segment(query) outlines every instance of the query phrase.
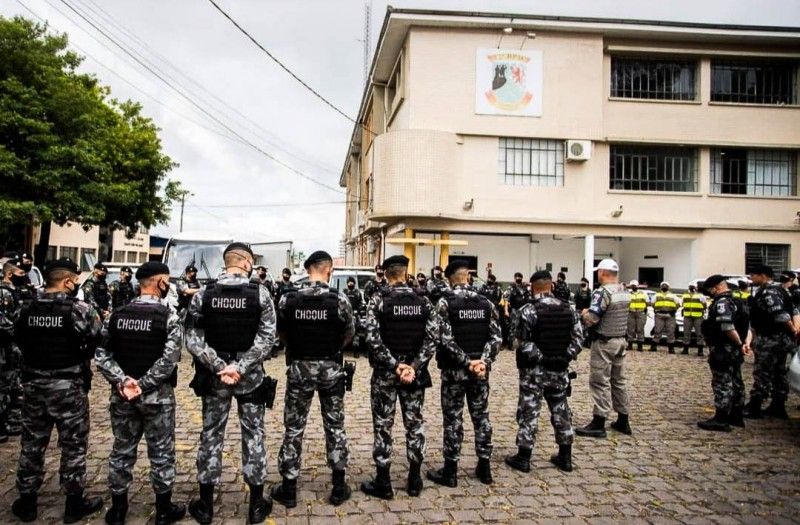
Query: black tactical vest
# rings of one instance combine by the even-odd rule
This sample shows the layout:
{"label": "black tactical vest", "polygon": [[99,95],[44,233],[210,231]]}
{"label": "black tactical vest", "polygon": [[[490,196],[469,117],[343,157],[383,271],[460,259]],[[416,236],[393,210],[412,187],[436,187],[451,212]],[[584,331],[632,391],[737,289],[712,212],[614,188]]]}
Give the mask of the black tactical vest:
{"label": "black tactical vest", "polygon": [[516,310],[521,309],[524,305],[530,303],[525,293],[525,289],[520,286],[515,286],[509,295],[509,305],[511,309]]}
{"label": "black tactical vest", "polygon": [[203,326],[206,343],[213,348],[222,359],[229,362],[237,359],[237,355],[248,351],[252,346],[258,331],[261,315],[261,308],[259,298],[260,285],[250,282],[237,285],[226,286],[215,283],[208,283],[203,294],[202,304]]}
{"label": "black tactical vest", "polygon": [[95,279],[95,282],[93,290],[94,295],[94,299],[98,306],[102,310],[107,310],[109,306],[109,292],[108,285],[106,280]]}
{"label": "black tactical vest", "polygon": [[380,315],[380,331],[383,342],[396,359],[405,362],[408,357],[418,353],[424,342],[426,325],[430,310],[429,301],[413,293],[404,293],[390,290],[383,299],[383,309]]}
{"label": "black tactical vest", "polygon": [[134,288],[131,283],[120,280],[117,287],[117,290],[112,299],[112,304],[114,309],[127,304],[135,297]]}
{"label": "black tactical vest", "polygon": [[[481,359],[484,348],[489,339],[489,333],[491,322],[492,305],[484,296],[465,297],[457,294],[447,295],[449,319],[453,332],[453,337],[456,343],[467,355],[471,359]],[[437,358],[440,368],[456,368],[456,363],[450,358],[446,349],[440,348]]]}
{"label": "black tactical vest", "polygon": [[[194,295],[179,294],[178,305],[178,310],[182,310],[188,308]],[[186,281],[186,288],[191,289],[199,289],[201,284],[197,281]]]}
{"label": "black tactical vest", "polygon": [[532,339],[544,357],[569,359],[568,349],[572,339],[573,317],[569,304],[561,300],[556,304],[539,300],[533,304],[537,314],[537,322],[533,329]]}
{"label": "black tactical vest", "polygon": [[[168,335],[167,330],[167,324],[170,314],[170,307],[156,303],[132,303],[121,307],[113,312],[109,321],[108,329],[110,337],[109,344],[109,349],[113,354],[114,359],[126,375],[136,379],[141,378],[163,354]],[[177,366],[170,380],[173,387],[177,385]]]}
{"label": "black tactical vest", "polygon": [[59,370],[81,365],[86,359],[82,354],[81,339],[74,328],[72,313],[75,298],[58,298],[51,300],[34,300],[23,307],[15,326],[16,340],[22,352],[24,365],[29,368],[39,370]]}
{"label": "black tactical vest", "polygon": [[750,321],[747,304],[745,300],[739,298],[733,297],[729,292],[724,295],[715,297],[712,303],[707,310],[709,315],[701,324],[701,329],[703,336],[711,346],[721,345],[729,342],[726,336],[722,333],[720,324],[717,320],[718,314],[717,305],[722,301],[726,300],[732,303],[734,312],[732,323],[742,342],[746,340],[749,331]]}
{"label": "black tactical vest", "polygon": [[757,334],[769,336],[778,334],[784,332],[785,328],[775,322],[773,314],[761,308],[760,303],[760,298],[768,288],[773,288],[778,292],[776,295],[780,296],[783,303],[784,310],[791,316],[792,312],[791,301],[791,297],[786,290],[782,286],[771,283],[770,285],[762,287],[759,290],[752,298],[750,313],[750,321]]}
{"label": "black tactical vest", "polygon": [[334,292],[328,292],[318,295],[289,291],[286,296],[284,325],[287,336],[287,362],[291,363],[296,360],[334,360],[339,361],[342,357],[341,350],[346,323],[339,318],[338,294]]}

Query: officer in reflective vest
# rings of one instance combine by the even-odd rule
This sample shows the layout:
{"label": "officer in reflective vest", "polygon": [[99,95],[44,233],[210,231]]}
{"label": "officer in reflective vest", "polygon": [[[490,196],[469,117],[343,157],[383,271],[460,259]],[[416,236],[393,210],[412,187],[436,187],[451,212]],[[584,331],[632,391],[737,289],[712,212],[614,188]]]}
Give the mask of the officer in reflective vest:
{"label": "officer in reflective vest", "polygon": [[346,375],[342,352],[354,337],[355,329],[352,308],[344,293],[331,290],[329,284],[333,264],[331,256],[323,251],[315,251],[303,262],[310,279],[298,290],[288,292],[282,296],[278,306],[278,325],[279,333],[286,346],[287,378],[284,412],[285,431],[278,458],[278,466],[283,482],[272,487],[271,494],[274,499],[289,508],[297,506],[297,480],[300,473],[302,441],[311,404],[315,391],[319,397],[325,434],[328,466],[332,469],[332,488],[329,498],[330,504],[339,505],[351,497],[351,490],[345,481],[349,454],[344,423],[344,399]]}
{"label": "officer in reflective vest", "polygon": [[389,287],[384,293],[374,296],[368,307],[366,328],[370,359],[373,370],[371,381],[371,401],[374,435],[373,455],[377,471],[375,479],[361,483],[361,490],[367,494],[384,499],[392,499],[394,494],[391,483],[390,472],[393,439],[392,434],[396,405],[399,398],[406,434],[406,447],[409,469],[406,489],[410,496],[419,496],[423,485],[420,474],[425,448],[425,439],[422,411],[426,388],[432,386],[427,364],[433,356],[439,339],[439,321],[435,310],[428,299],[419,295],[402,281],[408,268],[409,258],[398,255],[386,259],[383,264]]}
{"label": "officer in reflective vest", "polygon": [[238,414],[241,431],[243,476],[250,489],[249,519],[251,523],[262,523],[271,512],[272,501],[264,495],[263,487],[266,476],[266,454],[264,438],[264,422],[265,404],[257,398],[265,380],[263,365],[274,343],[276,320],[274,308],[267,289],[250,280],[254,257],[249,245],[236,241],[225,248],[223,255],[226,270],[213,283],[209,283],[193,296],[186,318],[186,348],[194,356],[195,376],[191,385],[202,399],[203,426],[197,456],[197,477],[200,495],[189,503],[189,512],[198,523],[210,523],[213,518],[213,488],[220,482],[225,431],[233,398],[237,398]]}
{"label": "officer in reflective vest", "polygon": [[630,299],[627,326],[627,336],[630,350],[635,342],[638,351],[643,351],[644,337],[644,329],[647,318],[648,299],[647,294],[643,291],[639,290],[639,284],[637,280],[633,280],[628,283],[630,291]]}
{"label": "officer in reflective vest", "polygon": [[89,403],[88,392],[91,385],[90,361],[99,340],[102,324],[97,311],[90,305],[74,298],[79,289],[78,266],[68,258],[61,258],[49,264],[45,272],[46,291],[31,302],[24,305],[15,326],[15,336],[22,353],[22,377],[24,394],[22,412],[23,430],[16,485],[21,496],[12,505],[12,513],[24,522],[35,520],[37,515],[37,494],[43,482],[45,455],[53,427],[57,429],[61,457],[59,473],[62,490],[67,494],[63,522],[74,523],[98,511],[104,505],[101,497],[84,497],[86,481],[86,459],[89,431]]}
{"label": "officer in reflective vest", "polygon": [[114,310],[104,326],[102,343],[95,351],[95,361],[101,373],[112,386],[109,409],[112,432],[115,438],[109,460],[108,482],[112,493],[112,504],[105,516],[107,524],[124,524],[128,509],[128,496],[139,442],[144,434],[147,445],[151,476],[156,500],[156,525],[166,525],[182,519],[185,514],[185,506],[172,503],[172,489],[176,478],[175,455],[175,398],[173,390],[177,382],[177,364],[180,358],[183,331],[177,313],[163,301],[169,290],[169,268],[163,263],[150,261],[137,268],[136,277],[141,290],[141,295],[129,303]]}
{"label": "officer in reflective vest", "polygon": [[746,302],[750,300],[751,294],[750,290],[749,292],[750,285],[747,281],[743,280],[738,280],[738,289],[733,290],[732,295],[734,298],[742,300]]}
{"label": "officer in reflective vest", "polygon": [[490,485],[493,481],[490,464],[492,449],[492,428],[489,417],[489,371],[498,353],[502,340],[497,311],[487,299],[468,287],[469,263],[464,260],[455,260],[448,265],[445,271],[453,289],[439,301],[437,308],[441,323],[441,344],[437,352],[437,362],[441,372],[441,401],[443,421],[443,444],[444,466],[440,469],[427,472],[427,478],[438,484],[450,487],[457,487],[457,469],[463,438],[463,413],[465,396],[474,428],[476,454],[479,460],[474,474],[482,483]]}
{"label": "officer in reflective vest", "polygon": [[619,265],[612,259],[603,259],[596,268],[600,286],[593,292],[591,306],[581,313],[584,325],[597,333],[591,347],[590,370],[590,390],[594,404],[592,421],[584,427],[575,429],[576,435],[600,438],[606,438],[605,423],[612,409],[618,413],[618,419],[610,427],[629,436],[632,432],[629,422],[629,399],[627,387],[626,358],[627,343],[625,337],[629,309],[630,295],[624,285],[618,282]]}
{"label": "officer in reflective vest", "polygon": [[81,288],[83,295],[83,300],[91,305],[105,318],[109,313],[111,297],[106,279],[107,275],[107,268],[102,262],[98,262],[94,266],[92,274],[83,284]]}
{"label": "officer in reflective vest", "polygon": [[698,292],[695,284],[689,284],[687,292],[682,295],[683,329],[683,334],[684,338],[682,355],[687,355],[689,352],[689,347],[691,343],[691,335],[694,330],[696,338],[696,343],[698,350],[698,356],[704,356],[704,341],[701,327],[707,306],[706,296]]}
{"label": "officer in reflective vest", "polygon": [[669,292],[670,288],[670,284],[666,281],[661,283],[660,287],[660,291],[656,293],[653,305],[655,317],[652,339],[651,352],[656,352],[661,339],[666,338],[670,355],[675,353],[675,338],[677,327],[675,316],[680,305],[679,299],[673,294]]}
{"label": "officer in reflective vest", "polygon": [[516,352],[517,367],[519,372],[519,398],[517,412],[518,433],[517,438],[518,454],[504,458],[507,465],[523,472],[530,472],[530,459],[535,443],[542,400],[546,400],[551,413],[551,420],[559,450],[558,454],[551,457],[551,462],[561,470],[567,472],[572,472],[572,445],[574,438],[571,413],[568,403],[568,394],[570,383],[568,366],[582,350],[583,331],[579,315],[564,301],[553,296],[552,274],[546,271],[538,271],[531,276],[533,303],[523,307],[520,313],[519,333],[520,345]]}

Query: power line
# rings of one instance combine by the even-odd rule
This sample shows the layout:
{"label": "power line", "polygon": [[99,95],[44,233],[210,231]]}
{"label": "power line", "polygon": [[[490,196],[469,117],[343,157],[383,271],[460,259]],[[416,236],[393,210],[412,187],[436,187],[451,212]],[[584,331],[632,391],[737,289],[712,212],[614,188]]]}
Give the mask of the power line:
{"label": "power line", "polygon": [[176,87],[161,74],[156,71],[157,67],[151,67],[102,29],[93,21],[72,5],[66,0],[60,0],[62,3],[137,63],[216,123],[256,151],[276,163],[284,167],[302,178],[340,194],[344,193],[338,189],[310,176],[288,164],[254,144],[211,113],[180,89]]}
{"label": "power line", "polygon": [[193,204],[191,206],[207,208],[230,208],[234,209],[245,208],[251,209],[256,208],[293,207],[306,207],[330,205],[341,204],[350,204],[357,203],[357,200],[329,201],[307,202],[281,203],[246,204],[220,204],[216,205],[210,204],[205,204],[201,205],[197,204]]}

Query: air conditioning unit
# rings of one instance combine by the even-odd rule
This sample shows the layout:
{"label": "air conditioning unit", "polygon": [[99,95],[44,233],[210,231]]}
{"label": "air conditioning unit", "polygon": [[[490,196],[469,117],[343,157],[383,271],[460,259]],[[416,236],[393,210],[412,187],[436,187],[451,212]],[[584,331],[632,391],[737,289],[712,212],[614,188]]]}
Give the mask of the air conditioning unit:
{"label": "air conditioning unit", "polygon": [[566,140],[566,157],[568,161],[585,161],[591,158],[591,140]]}

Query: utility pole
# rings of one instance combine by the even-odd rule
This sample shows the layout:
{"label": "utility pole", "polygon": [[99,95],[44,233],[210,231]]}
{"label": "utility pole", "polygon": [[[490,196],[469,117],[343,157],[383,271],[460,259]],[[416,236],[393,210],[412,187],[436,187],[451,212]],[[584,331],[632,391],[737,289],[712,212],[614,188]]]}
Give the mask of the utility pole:
{"label": "utility pole", "polygon": [[183,220],[184,214],[185,200],[186,196],[194,196],[194,194],[187,190],[183,190],[179,192],[181,201],[180,221],[179,224],[179,232],[183,232]]}
{"label": "utility pole", "polygon": [[366,84],[369,80],[368,76],[369,74],[371,54],[371,18],[372,0],[365,0],[364,9],[363,45],[363,71],[364,83]]}

